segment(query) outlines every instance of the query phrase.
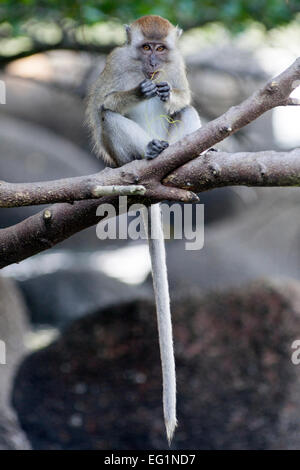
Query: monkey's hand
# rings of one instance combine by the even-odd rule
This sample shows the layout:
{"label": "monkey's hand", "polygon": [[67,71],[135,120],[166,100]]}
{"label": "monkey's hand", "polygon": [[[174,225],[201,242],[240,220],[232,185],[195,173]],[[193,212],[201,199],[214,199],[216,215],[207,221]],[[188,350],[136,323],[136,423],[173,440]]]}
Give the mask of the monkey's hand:
{"label": "monkey's hand", "polygon": [[156,83],[157,90],[157,94],[161,100],[161,101],[165,102],[169,99],[170,95],[171,88],[169,84],[166,82],[161,82],[157,84]]}
{"label": "monkey's hand", "polygon": [[148,99],[153,97],[157,95],[157,87],[155,82],[149,79],[145,79],[140,83],[139,88],[141,94],[143,98]]}
{"label": "monkey's hand", "polygon": [[146,149],[145,158],[149,160],[150,159],[152,159],[156,157],[164,150],[169,146],[168,142],[163,140],[153,139],[153,140],[149,142]]}

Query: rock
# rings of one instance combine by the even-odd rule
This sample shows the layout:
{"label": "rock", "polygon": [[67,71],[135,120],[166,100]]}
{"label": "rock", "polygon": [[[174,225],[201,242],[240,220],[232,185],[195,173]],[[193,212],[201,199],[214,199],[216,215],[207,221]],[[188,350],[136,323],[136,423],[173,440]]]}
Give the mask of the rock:
{"label": "rock", "polygon": [[[25,435],[21,430],[14,411],[11,406],[11,389],[15,374],[21,360],[25,356],[24,335],[27,329],[26,316],[26,310],[20,293],[12,281],[0,277],[0,338],[1,342],[0,373],[0,450],[6,450],[29,449],[29,444]],[[5,355],[3,349],[3,344],[5,344]]]}
{"label": "rock", "polygon": [[[300,330],[300,283],[291,281],[280,284],[260,281],[243,288],[222,293],[210,293],[202,297],[189,296],[173,304],[174,331],[177,367],[179,425],[172,445],[173,449],[281,449],[300,448],[300,414],[299,375],[297,367],[291,363],[292,344]],[[154,306],[148,301],[135,301],[108,308],[77,321],[53,344],[33,354],[23,364],[15,381],[14,402],[21,422],[35,449],[103,449],[108,450],[167,449],[161,405],[161,374]]]}
{"label": "rock", "polygon": [[19,286],[29,307],[31,320],[35,324],[49,324],[61,328],[78,318],[85,315],[90,312],[98,310],[109,305],[124,302],[143,295],[146,296],[146,288],[137,287],[129,285],[109,277],[99,272],[86,269],[75,269],[73,267],[69,269],[63,269],[50,273],[19,281]]}
{"label": "rock", "polygon": [[[51,180],[66,177],[85,175],[98,172],[103,166],[99,161],[69,141],[54,134],[50,131],[38,126],[0,114],[0,152],[3,157],[0,161],[0,169],[1,179],[11,182],[29,182]],[[34,207],[28,207],[1,209],[0,218],[0,228],[12,225],[37,212],[46,206],[38,206]],[[93,245],[99,247],[99,241],[96,237],[95,228],[91,228],[84,233],[76,235],[60,246],[70,247],[79,246],[83,243],[84,247]]]}
{"label": "rock", "polygon": [[1,159],[1,178],[11,182],[26,182],[43,181],[73,176],[86,175],[100,170],[101,164],[95,159],[68,140],[63,138],[40,126],[31,124],[27,122],[0,114],[0,130],[1,154],[6,157]]}
{"label": "rock", "polygon": [[[187,56],[186,61],[189,72],[188,76],[193,95],[194,103],[205,122],[214,119],[227,111],[231,106],[239,104],[262,86],[269,78],[251,51],[237,48],[234,44],[208,47],[195,54]],[[219,143],[217,148],[230,152],[264,150],[268,148],[277,149],[273,130],[271,110],[232,136]]]}
{"label": "rock", "polygon": [[[166,244],[169,279],[172,290],[176,292],[180,286],[185,289],[191,286],[201,290],[214,289],[223,289],[244,284],[259,277],[287,277],[300,279],[299,270],[299,252],[300,226],[298,214],[299,209],[300,195],[297,188],[259,188],[257,200],[250,204],[243,212],[236,216],[205,227],[204,240],[204,246],[201,250],[189,251],[185,248],[186,240],[176,240]],[[206,204],[205,210],[209,210]]]}
{"label": "rock", "polygon": [[[49,130],[55,134],[72,142],[73,144],[85,149],[89,149],[88,138],[88,133],[84,124],[85,114],[85,106],[82,99],[69,91],[57,88],[47,82],[43,83],[26,78],[18,77],[7,74],[0,74],[0,80],[4,81],[6,85],[6,102],[5,106],[1,106],[1,114],[25,121],[29,124],[35,124]],[[28,58],[29,63],[31,58]]]}

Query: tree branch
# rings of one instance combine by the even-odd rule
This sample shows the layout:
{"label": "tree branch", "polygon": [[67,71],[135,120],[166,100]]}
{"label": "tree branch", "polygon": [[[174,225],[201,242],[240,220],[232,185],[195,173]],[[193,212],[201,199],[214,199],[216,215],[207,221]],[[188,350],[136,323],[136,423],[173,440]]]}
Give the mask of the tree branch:
{"label": "tree branch", "polygon": [[[100,197],[108,195],[144,195],[149,198],[177,200],[184,202],[194,202],[198,200],[197,196],[189,191],[179,189],[171,189],[162,185],[154,173],[149,172],[150,162],[134,161],[125,166],[117,168],[106,168],[100,172],[92,175],[68,178],[50,181],[30,183],[9,183],[4,181],[0,181],[0,208],[6,208],[64,202],[72,203],[76,201],[91,199],[97,199]],[[144,187],[143,183],[144,179],[141,169],[142,164],[147,169]]]}
{"label": "tree branch", "polygon": [[198,193],[219,187],[239,185],[254,186],[300,186],[300,147],[289,152],[262,151],[258,152],[241,152],[232,154],[224,152],[220,152],[210,151],[179,168],[163,180],[163,184],[184,188]]}
{"label": "tree branch", "polygon": [[[244,152],[232,154],[210,151],[176,170],[164,180],[165,184],[173,186],[168,189],[172,190],[176,187],[184,187],[194,191],[199,192],[219,187],[233,185],[262,186],[298,186],[300,182],[300,149],[296,149],[290,152],[276,152],[272,151],[256,152]],[[96,216],[96,211],[99,205],[109,203],[115,207],[117,215],[119,210],[119,203],[118,198],[106,198],[76,202],[72,204],[57,204],[28,218],[17,225],[0,230],[0,268],[27,258],[48,249],[76,233],[99,222],[101,218]],[[151,200],[145,198],[128,198],[128,205],[139,202],[149,205]]]}
{"label": "tree branch", "polygon": [[60,41],[54,44],[50,44],[42,43],[31,37],[28,37],[33,43],[29,50],[22,51],[12,55],[6,56],[0,55],[0,66],[4,66],[15,60],[25,58],[35,54],[41,53],[45,53],[49,52],[53,50],[64,50],[64,49],[77,52],[79,51],[106,55],[110,53],[114,47],[118,47],[118,44],[100,45],[90,44],[85,44],[73,41],[74,42],[69,41],[64,38]]}
{"label": "tree branch", "polygon": [[0,230],[0,269],[10,264],[15,263],[48,249],[79,231],[95,224],[101,219],[95,215],[98,205],[105,202],[116,204],[118,199],[103,198],[99,200],[82,201],[72,204],[56,204],[47,209],[36,214],[13,226]]}
{"label": "tree branch", "polygon": [[[195,200],[195,195],[185,188],[201,191],[230,184],[244,184],[266,186],[290,185],[299,184],[299,149],[289,153],[261,152],[257,154],[243,153],[232,155],[214,152],[199,156],[200,153],[206,150],[276,106],[296,104],[290,97],[291,92],[300,84],[300,57],[290,67],[260,90],[239,105],[231,108],[224,114],[165,150],[162,154],[152,161],[136,160],[116,169],[105,169],[101,173],[84,178],[89,179],[96,176],[97,185],[116,185],[120,184],[135,185],[143,185],[146,189],[145,198],[134,198],[134,202],[150,203],[154,200],[180,200],[189,202]],[[19,261],[51,247],[79,231],[97,223],[100,219],[95,216],[98,205],[107,202],[118,206],[118,198],[102,198],[97,200],[87,200],[66,204],[57,204],[35,215],[12,227],[0,230],[0,268]],[[80,198],[89,197],[86,192],[92,189],[81,184],[83,178],[73,178],[55,182],[55,188],[61,196],[59,200],[74,198],[81,194]],[[53,182],[36,183],[36,194],[31,193],[31,204],[35,197],[38,202],[42,194],[44,203],[50,201],[44,190],[53,191]],[[71,184],[69,191],[63,186],[67,182]],[[80,185],[80,191],[73,186]],[[275,164],[281,166],[276,171]],[[162,180],[168,184],[163,186]],[[195,161],[188,162],[198,157]]]}
{"label": "tree branch", "polygon": [[72,202],[76,200],[97,199],[100,197],[108,195],[144,195],[147,189],[140,185],[121,185],[122,181],[121,177],[119,176],[120,185],[112,182],[117,178],[117,173],[112,171],[103,171],[94,175],[79,177],[67,178],[58,180],[34,183],[17,183],[17,184],[0,181],[0,208],[7,208],[54,203],[63,202]]}
{"label": "tree branch", "polygon": [[[152,171],[156,171],[162,178],[166,172],[171,172],[196,157],[201,153],[208,149],[256,119],[267,111],[276,107],[290,105],[291,101],[290,95],[294,89],[300,86],[300,56],[291,66],[275,78],[271,80],[263,87],[240,104],[232,107],[225,113],[219,117],[208,123],[200,129],[167,148],[162,154],[155,159]],[[293,106],[297,103],[293,100]]]}

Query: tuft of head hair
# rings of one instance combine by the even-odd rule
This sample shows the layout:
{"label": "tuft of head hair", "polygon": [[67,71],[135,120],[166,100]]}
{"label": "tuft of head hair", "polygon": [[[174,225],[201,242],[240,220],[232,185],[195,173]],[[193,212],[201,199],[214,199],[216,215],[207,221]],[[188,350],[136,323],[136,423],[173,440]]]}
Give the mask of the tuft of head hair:
{"label": "tuft of head hair", "polygon": [[137,44],[146,38],[146,39],[151,40],[162,41],[166,41],[171,48],[176,44],[176,40],[180,37],[182,31],[179,27],[174,25],[166,19],[160,16],[156,15],[148,15],[140,18],[135,21],[130,25],[124,25],[126,30],[127,38],[127,45]]}
{"label": "tuft of head hair", "polygon": [[175,27],[168,20],[161,17],[157,15],[148,15],[140,18],[133,23],[132,22],[131,28],[135,29],[137,26],[141,30],[142,34],[147,38],[155,39],[157,40],[164,39]]}

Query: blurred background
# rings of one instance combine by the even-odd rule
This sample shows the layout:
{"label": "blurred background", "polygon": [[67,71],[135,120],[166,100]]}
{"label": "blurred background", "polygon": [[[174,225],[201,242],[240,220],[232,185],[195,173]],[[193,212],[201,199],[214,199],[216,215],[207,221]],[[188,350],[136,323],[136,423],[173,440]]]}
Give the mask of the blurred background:
{"label": "blurred background", "polygon": [[[48,251],[2,270],[0,280],[0,338],[7,344],[7,365],[0,365],[0,449],[166,449],[161,402],[161,375],[149,259],[146,245],[141,241],[99,241],[94,227],[76,235]],[[300,367],[291,362],[293,340],[300,339],[300,265],[299,188],[263,188],[229,187],[202,193],[199,201],[205,205],[205,245],[201,251],[184,251],[184,240],[170,240],[166,243],[171,293],[178,378],[178,427],[173,444],[173,449],[294,449],[300,447]],[[204,123],[218,116],[247,97],[268,79],[286,68],[300,55],[300,0],[226,0],[162,0],[157,2],[72,0],[60,1],[9,0],[0,2],[0,79],[6,89],[6,100],[0,106],[0,179],[12,182],[28,182],[91,174],[104,167],[92,153],[84,118],[86,93],[104,66],[106,56],[112,48],[124,42],[124,25],[145,14],[160,14],[184,29],[180,46],[186,61],[194,102]],[[300,108],[279,108],[267,113],[217,146],[229,152],[290,149],[300,145]],[[0,229],[15,224],[42,208],[0,209]],[[299,87],[293,94],[300,97]]]}

